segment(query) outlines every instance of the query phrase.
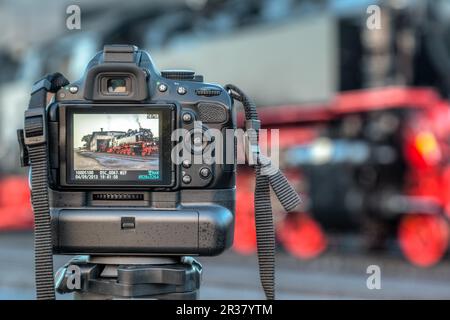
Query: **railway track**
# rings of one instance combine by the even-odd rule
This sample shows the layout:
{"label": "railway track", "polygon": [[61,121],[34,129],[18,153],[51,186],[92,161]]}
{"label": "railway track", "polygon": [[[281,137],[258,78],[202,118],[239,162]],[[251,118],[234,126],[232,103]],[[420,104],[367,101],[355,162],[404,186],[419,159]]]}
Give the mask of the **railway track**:
{"label": "railway track", "polygon": [[[391,253],[372,255],[365,255],[360,252],[340,252],[336,250],[330,250],[321,257],[307,262],[298,260],[282,252],[277,253],[277,290],[279,299],[450,299],[450,263],[447,259],[431,269],[420,269],[409,264],[397,255]],[[259,283],[257,261],[256,256],[241,256],[229,251],[219,257],[203,257],[199,259],[203,263],[204,270],[201,294],[201,299],[264,299]],[[0,299],[34,299],[33,258],[33,233],[0,233]],[[368,265],[380,265],[381,273],[381,290],[369,290],[365,284],[368,276],[366,272]],[[62,266],[69,258],[64,256],[56,256],[55,267]],[[71,299],[70,294],[58,298]]]}

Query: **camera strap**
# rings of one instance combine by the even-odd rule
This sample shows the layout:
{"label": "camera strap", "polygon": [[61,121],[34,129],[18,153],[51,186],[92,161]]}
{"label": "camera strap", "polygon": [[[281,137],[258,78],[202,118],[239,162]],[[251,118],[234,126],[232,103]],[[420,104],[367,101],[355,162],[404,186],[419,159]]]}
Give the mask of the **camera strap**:
{"label": "camera strap", "polygon": [[21,146],[21,156],[22,166],[26,166],[31,165],[31,199],[34,212],[35,261],[35,278],[37,299],[55,299],[54,279],[53,270],[52,239],[48,189],[48,167],[46,119],[47,93],[54,93],[63,86],[67,85],[69,81],[59,73],[54,74],[48,75],[34,84],[31,95],[28,108],[25,112],[24,129],[18,131],[19,143]]}
{"label": "camera strap", "polygon": [[257,244],[257,250],[261,283],[267,299],[271,300],[275,299],[275,234],[271,201],[270,192],[271,187],[282,206],[287,212],[291,211],[300,204],[300,197],[280,170],[272,165],[270,159],[260,153],[259,142],[259,132],[261,125],[258,116],[255,103],[244,92],[234,85],[229,84],[224,87],[233,99],[241,102],[244,108],[247,139],[246,156],[248,165],[254,167],[256,176],[254,201]]}

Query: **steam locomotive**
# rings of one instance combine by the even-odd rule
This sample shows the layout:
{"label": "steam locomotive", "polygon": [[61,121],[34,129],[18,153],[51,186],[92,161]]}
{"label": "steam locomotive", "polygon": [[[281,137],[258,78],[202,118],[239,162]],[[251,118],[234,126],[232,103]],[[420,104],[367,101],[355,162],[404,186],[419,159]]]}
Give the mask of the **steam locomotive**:
{"label": "steam locomotive", "polygon": [[158,149],[157,140],[150,129],[141,128],[138,130],[134,130],[130,129],[123,135],[118,136],[113,138],[111,147],[107,148],[106,153],[112,153],[133,156],[139,155],[142,156],[149,156],[158,153],[159,147]]}

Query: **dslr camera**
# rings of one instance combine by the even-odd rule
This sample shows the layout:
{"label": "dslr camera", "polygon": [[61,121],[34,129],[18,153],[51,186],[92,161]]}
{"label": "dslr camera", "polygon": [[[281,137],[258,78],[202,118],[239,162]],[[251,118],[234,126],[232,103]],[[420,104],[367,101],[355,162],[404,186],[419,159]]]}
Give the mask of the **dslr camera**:
{"label": "dslr camera", "polygon": [[[236,137],[225,134],[228,129],[236,129],[236,116],[230,96],[223,87],[203,82],[203,77],[187,70],[174,70],[158,71],[148,53],[133,46],[108,45],[91,60],[82,79],[63,86],[55,93],[54,100],[47,106],[44,117],[47,142],[49,197],[53,250],[56,254],[133,255],[217,255],[232,244],[234,224],[236,162],[232,161],[236,148]],[[222,133],[222,139],[215,139],[211,131]],[[34,137],[25,135],[25,143]],[[194,161],[199,157],[207,161]]]}

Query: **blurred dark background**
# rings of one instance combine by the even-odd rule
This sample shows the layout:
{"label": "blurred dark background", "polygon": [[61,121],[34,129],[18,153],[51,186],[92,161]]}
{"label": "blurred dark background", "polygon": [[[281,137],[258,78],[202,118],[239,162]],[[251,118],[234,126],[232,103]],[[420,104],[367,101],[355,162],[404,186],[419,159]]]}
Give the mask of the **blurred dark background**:
{"label": "blurred dark background", "polygon": [[[32,217],[27,182],[27,171],[19,166],[16,129],[22,127],[23,116],[32,83],[47,73],[59,71],[72,81],[80,78],[89,59],[106,44],[133,44],[149,51],[160,70],[172,68],[192,69],[204,75],[207,82],[238,84],[256,100],[263,123],[267,128],[280,129],[281,165],[304,199],[298,212],[286,216],[277,208],[278,271],[280,298],[450,298],[450,264],[448,260],[450,201],[450,110],[448,101],[450,90],[450,1],[444,0],[247,0],[153,0],[50,1],[0,0],[0,299],[33,298],[32,253]],[[258,285],[252,201],[252,174],[241,167],[238,180],[238,204],[235,244],[232,250],[220,257],[204,259],[205,277],[202,298],[263,298]],[[379,265],[383,275],[381,290],[368,290],[366,268],[371,265]],[[69,30],[66,24],[68,6],[75,4],[81,8],[81,29]],[[56,264],[61,265],[68,257],[61,257]]]}

